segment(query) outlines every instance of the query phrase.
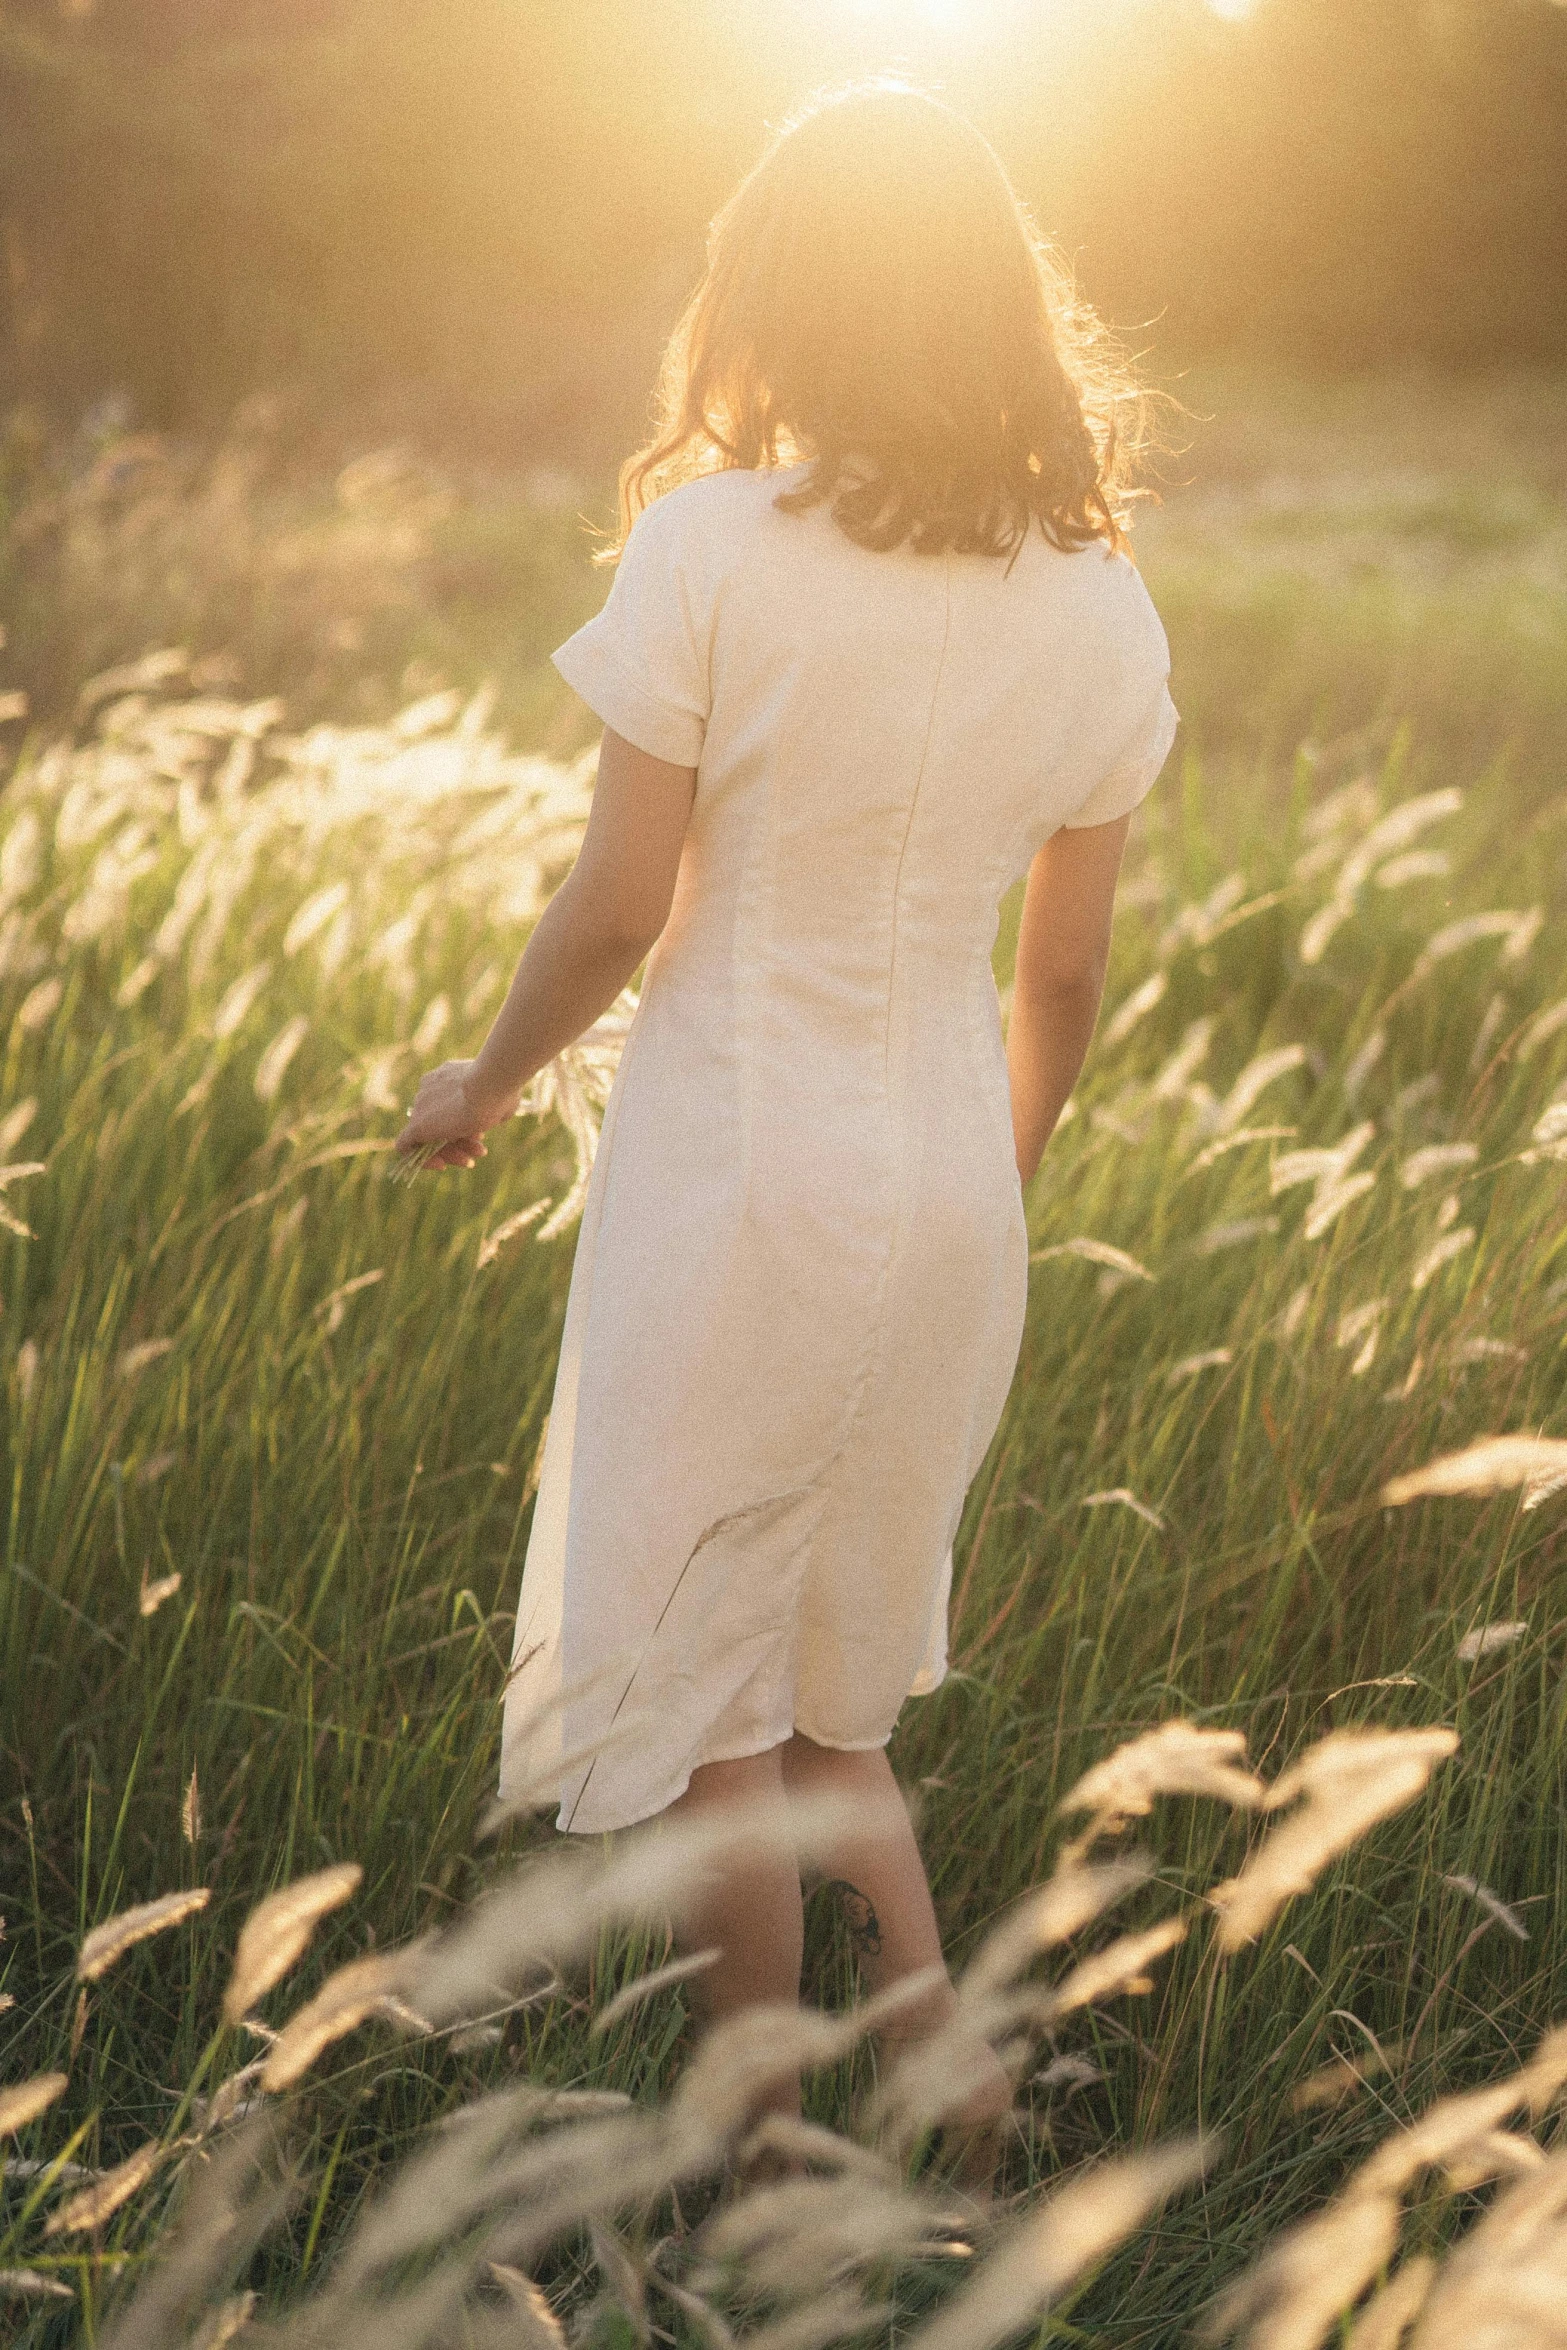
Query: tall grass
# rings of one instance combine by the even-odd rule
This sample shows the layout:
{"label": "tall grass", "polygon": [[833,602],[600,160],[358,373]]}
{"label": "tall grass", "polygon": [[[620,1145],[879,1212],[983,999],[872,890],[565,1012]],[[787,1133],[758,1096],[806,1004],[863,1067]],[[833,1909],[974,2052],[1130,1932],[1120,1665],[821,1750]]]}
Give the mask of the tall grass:
{"label": "tall grass", "polygon": [[[985,2350],[1039,2321],[1082,2339],[1061,2313],[1110,2251],[1211,2170],[1221,2142],[1200,2132],[1074,2170],[1010,2224],[935,2178],[908,2175],[922,2140],[957,2108],[987,2043],[1022,2075],[1039,2040],[1095,2007],[1151,1990],[1147,1968],[1188,1935],[1194,1920],[1173,1914],[1062,1967],[1059,1952],[1149,1879],[1144,1855],[1093,1865],[1086,1856],[1167,1794],[1184,1794],[1264,1813],[1294,1807],[1212,1899],[1222,1912],[1209,1963],[1253,1940],[1366,1827],[1407,1805],[1458,1742],[1451,1730],[1329,1734],[1270,1786],[1246,1769],[1239,1734],[1172,1722],[1119,1750],[1069,1790],[1059,1809],[1088,1819],[1044,1884],[990,1935],[960,1980],[955,2012],[937,2036],[898,2057],[861,2115],[863,2139],[756,2110],[757,2097],[787,2072],[828,2067],[896,2009],[902,1986],[838,2019],[788,2007],[752,2010],[713,2029],[668,2101],[639,2106],[624,2095],[515,2086],[461,2104],[356,2218],[321,2284],[288,2292],[286,2315],[251,2326],[257,2288],[229,2291],[302,2196],[306,2180],[288,2152],[296,2086],[324,2051],[373,2019],[391,2019],[427,2042],[483,2008],[510,2014],[551,1993],[607,1926],[678,1915],[700,1869],[758,1832],[744,1813],[635,1837],[613,1858],[529,1862],[443,1934],[346,1964],[275,2033],[251,2012],[293,1967],[319,1918],[353,1895],[357,1869],[322,1870],[269,1897],[245,1923],[222,2013],[268,2046],[197,2099],[226,2035],[216,2034],[170,2128],[54,2205],[42,2237],[94,2239],[83,2269],[95,2276],[126,2206],[177,2161],[185,2191],[150,2260],[138,2260],[103,2338],[118,2350],[255,2335],[293,2344],[563,2343],[558,2302],[575,2298],[574,2337],[734,2343],[780,2349],[911,2329],[921,2350]],[[1560,2163],[1503,2121],[1546,2111],[1567,2079],[1567,2028],[1546,2035],[1520,2072],[1465,2097],[1450,2097],[1376,2149],[1325,2210],[1275,2243],[1206,2315],[1205,2336],[1314,2348],[1367,2287],[1370,2338],[1424,2307],[1423,2338],[1452,2341],[1451,2311],[1501,2313],[1527,2314],[1558,2279]],[[1444,2271],[1406,2243],[1406,2203],[1434,2172],[1440,2195],[1500,2179],[1514,2183]],[[82,1946],[77,1972],[88,1982],[204,1904],[202,1892],[171,1895],[100,1925]],[[826,1851],[848,1822],[832,1803],[797,1807],[787,1832],[798,1857]],[[0,2126],[22,2127],[60,2099],[67,2077],[56,2071],[13,2090]],[[685,2209],[733,2156],[743,2165],[737,2191],[692,2233]],[[1296,2104],[1330,2103],[1373,2069],[1368,2058],[1314,2075]],[[690,1962],[633,1979],[595,2018],[601,2033]],[[70,2296],[56,2264],[6,2273],[12,2291],[49,2302]],[[584,2308],[560,2259],[585,2237],[601,2288]],[[933,2268],[982,2255],[951,2296],[932,2294]],[[553,2266],[554,2301],[532,2272]],[[60,2165],[25,2167],[53,2186]],[[1055,1979],[1029,1973],[1048,1954]]]}
{"label": "tall grass", "polygon": [[[286,709],[202,690],[175,659],[87,690],[71,730],[29,737],[0,796],[1,1242],[7,1418],[3,1689],[4,2077],[68,2076],[7,2165],[0,2264],[68,2284],[76,2298],[11,2302],[18,2342],[96,2339],[108,2300],[139,2277],[180,2158],[85,2239],[42,2233],[69,2179],[25,2167],[57,2158],[95,2172],[198,2128],[197,2097],[249,2053],[219,2015],[241,1918],[270,1889],[347,1861],[365,1874],[260,2013],[274,2026],[342,1964],[453,1923],[498,1871],[551,1845],[537,1820],[478,1841],[494,1775],[498,1700],[572,1244],[521,1212],[570,1192],[579,1149],[556,1119],[523,1122],[471,1175],[391,1184],[385,1150],[420,1062],[475,1040],[582,825],[588,769],[508,752],[482,699],[429,695],[389,724],[289,733]],[[959,1539],[952,1678],[908,1712],[893,1753],[919,1811],[957,1963],[1059,1856],[1058,1798],[1117,1745],[1172,1717],[1241,1734],[1269,1779],[1332,1729],[1454,1727],[1462,1743],[1425,1798],[1384,1821],[1231,1959],[1194,1932],[1158,1962],[1145,1997],[1094,2007],[1030,2063],[1009,2187],[1024,2196],[1090,2157],[1222,2133],[1201,2181],[1109,2255],[1054,2338],[1173,2345],[1252,2254],[1434,2100],[1509,2075],[1567,2006],[1556,1915],[1564,1866],[1559,1534],[1567,1498],[1548,1483],[1387,1505],[1389,1481],[1486,1435],[1564,1435],[1566,982],[1556,948],[1566,804],[1527,762],[1488,772],[1375,711],[1347,732],[1316,731],[1243,794],[1189,750],[1151,803],[1131,865],[1101,1043],[1030,1200],[1034,1294],[1018,1382]],[[294,2202],[233,2289],[308,2298],[391,2171],[457,2106],[516,2084],[666,2100],[687,2040],[678,1985],[590,2029],[619,1986],[668,1955],[657,1905],[607,1911],[518,2006],[430,2034],[375,2027],[330,2049],[293,2097]],[[1242,1865],[1251,1815],[1178,1794],[1161,1797],[1132,1926],[1201,1901]],[[587,2338],[631,2339],[618,2256],[570,2229],[532,2264]],[[187,1886],[211,1900],[86,1982],[74,1970],[82,1936],[129,1905]],[[812,2118],[842,2129],[875,2068],[851,2034],[810,2077]],[[852,1991],[852,1961],[823,1897],[813,1897],[809,1988],[830,2006]],[[955,2265],[908,2254],[900,2326]],[[1409,2248],[1435,2247],[1467,2204],[1416,2202]],[[703,2198],[681,2186],[656,2224],[681,2230]]]}

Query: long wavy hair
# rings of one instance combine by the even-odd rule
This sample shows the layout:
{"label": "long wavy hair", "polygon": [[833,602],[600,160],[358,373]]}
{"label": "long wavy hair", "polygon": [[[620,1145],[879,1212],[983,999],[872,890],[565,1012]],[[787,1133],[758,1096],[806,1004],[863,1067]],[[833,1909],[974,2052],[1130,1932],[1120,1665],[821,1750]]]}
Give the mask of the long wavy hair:
{"label": "long wavy hair", "polygon": [[621,468],[620,546],[641,508],[685,480],[711,471],[808,463],[806,479],[776,501],[792,511],[825,504],[848,537],[867,547],[1014,555],[1034,522],[1063,551],[1098,540],[1121,546],[1133,464],[1143,438],[1144,403],[1123,360],[1042,239],[987,140],[951,107],[906,83],[858,83],[819,99],[784,128],[711,225],[706,272],[668,344],[660,373],[654,437]]}

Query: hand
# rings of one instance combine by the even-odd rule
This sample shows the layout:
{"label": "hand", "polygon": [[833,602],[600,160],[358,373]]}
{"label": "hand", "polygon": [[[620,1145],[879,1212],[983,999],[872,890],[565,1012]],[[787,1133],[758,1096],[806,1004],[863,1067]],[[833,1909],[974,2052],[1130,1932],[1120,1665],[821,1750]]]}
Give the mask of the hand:
{"label": "hand", "polygon": [[400,1156],[421,1155],[420,1168],[472,1167],[486,1152],[480,1135],[512,1113],[516,1103],[483,1098],[475,1080],[476,1063],[469,1060],[449,1061],[423,1076],[404,1128],[394,1147]]}

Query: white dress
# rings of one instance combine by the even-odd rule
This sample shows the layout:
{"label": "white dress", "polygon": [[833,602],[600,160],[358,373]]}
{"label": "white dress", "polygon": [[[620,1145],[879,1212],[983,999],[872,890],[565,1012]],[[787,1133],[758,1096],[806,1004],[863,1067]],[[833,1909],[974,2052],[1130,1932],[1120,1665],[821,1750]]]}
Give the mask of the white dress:
{"label": "white dress", "polygon": [[825,1746],[865,1749],[886,1743],[904,1698],[943,1679],[953,1535],[1010,1387],[1024,1316],[1028,1250],[991,953],[999,900],[1053,830],[1122,816],[1153,783],[1175,733],[1165,635],[1135,568],[1097,545],[1064,555],[1033,531],[1015,559],[863,550],[820,509],[787,515],[773,501],[800,474],[733,470],[686,483],[645,510],[632,530],[604,610],[558,651],[557,668],[607,725],[655,757],[698,770],[671,918],[654,952],[610,1102],[580,1231],[505,1702],[501,1789],[508,1800],[560,1801],[560,1828],[595,1833],[654,1815],[681,1794],[695,1765],[767,1750],[798,1728]]}

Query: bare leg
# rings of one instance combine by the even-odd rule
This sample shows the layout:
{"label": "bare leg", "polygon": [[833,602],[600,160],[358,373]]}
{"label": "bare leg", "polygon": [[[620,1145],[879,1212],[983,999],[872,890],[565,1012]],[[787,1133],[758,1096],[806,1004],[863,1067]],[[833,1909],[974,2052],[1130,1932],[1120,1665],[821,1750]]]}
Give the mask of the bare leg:
{"label": "bare leg", "polygon": [[[867,1823],[844,1830],[821,1857],[837,1888],[850,1938],[868,1989],[877,1993],[916,1973],[944,1966],[933,1903],[915,1837],[884,1750],[842,1751],[819,1746],[797,1731],[783,1750],[783,1783],[792,1797],[837,1796]],[[898,2021],[899,2032],[928,2031],[947,2019],[954,1995],[945,1980]]]}
{"label": "bare leg", "polygon": [[[932,1992],[915,2000],[877,2038],[884,2055],[894,2059],[900,2047],[929,2036],[952,2018],[957,1996],[945,1974],[938,1925],[918,1845],[884,1749],[844,1751],[819,1746],[797,1731],[782,1752],[783,1783],[792,1797],[835,1795],[848,1801],[867,1823],[836,1837],[822,1859],[838,1890],[850,1936],[867,1986],[874,1994],[929,1968],[944,1968]],[[960,2126],[997,2121],[1011,2106],[1011,2083],[1001,2063],[979,2047],[975,2052],[980,2081],[952,2117]]]}
{"label": "bare leg", "polygon": [[[682,1950],[719,1949],[719,1960],[690,1981],[701,2019],[711,2024],[759,2003],[797,2003],[803,1954],[803,1904],[788,1819],[789,1798],[844,1797],[866,1822],[839,1835],[823,1858],[836,1884],[860,1965],[872,1993],[939,1967],[942,1976],[878,2036],[884,2058],[938,2031],[953,2015],[957,1996],[945,1975],[937,1922],[917,1842],[884,1751],[848,1752],[821,1747],[797,1732],[786,1744],[759,1756],[701,1766],[664,1818],[690,1820],[709,1810],[745,1808],[756,1816],[759,1848],[725,1863],[685,1908],[678,1937]],[[1012,2087],[1003,2067],[982,2045],[975,2050],[978,2081],[951,2119],[979,2132],[1009,2110]],[[758,2113],[799,2114],[799,2079],[784,2078],[759,2101]],[[970,2183],[979,2184],[994,2165],[995,2148],[978,2145]]]}
{"label": "bare leg", "polygon": [[[803,1911],[799,1875],[789,1834],[780,1747],[760,1755],[699,1766],[686,1791],[663,1817],[690,1821],[708,1810],[744,1808],[757,1819],[757,1849],[727,1861],[684,1909],[678,1939],[683,1950],[719,1949],[719,1959],[689,1982],[700,2017],[709,2024],[760,2003],[798,2004],[803,1953]],[[800,2085],[796,2074],[778,2084],[762,2101],[762,2110],[799,2115]]]}

